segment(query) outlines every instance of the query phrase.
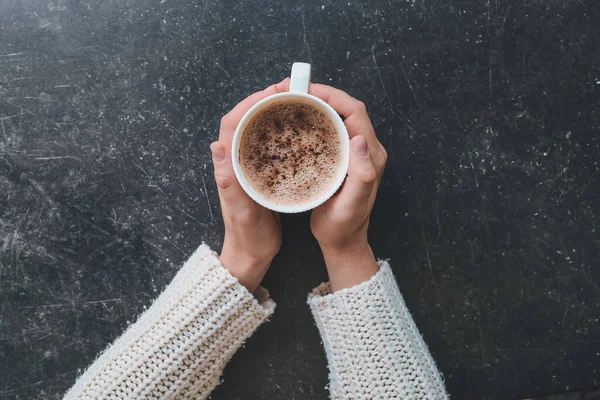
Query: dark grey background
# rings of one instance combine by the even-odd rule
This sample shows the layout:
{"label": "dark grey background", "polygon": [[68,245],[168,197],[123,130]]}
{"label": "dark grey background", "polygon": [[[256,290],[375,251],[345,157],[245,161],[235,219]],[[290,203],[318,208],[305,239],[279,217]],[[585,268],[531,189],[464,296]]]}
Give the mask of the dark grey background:
{"label": "dark grey background", "polygon": [[[371,242],[378,257],[390,259],[403,294],[455,399],[510,398],[599,386],[600,352],[599,188],[600,68],[600,4],[594,0],[414,0],[365,2],[164,0],[62,1],[0,1],[0,399],[58,399],[75,380],[78,374],[148,306],[202,240],[219,250],[223,231],[207,145],[217,137],[219,118],[245,96],[285,77],[293,61],[312,62],[314,80],[340,87],[367,103],[376,131],[389,152],[389,163],[371,224]],[[278,304],[276,315],[251,338],[226,369],[223,384],[214,392],[214,399],[327,399],[327,366],[318,334],[305,303],[308,291],[326,278],[322,259],[308,228],[308,215],[284,217],[284,245],[264,283]]]}

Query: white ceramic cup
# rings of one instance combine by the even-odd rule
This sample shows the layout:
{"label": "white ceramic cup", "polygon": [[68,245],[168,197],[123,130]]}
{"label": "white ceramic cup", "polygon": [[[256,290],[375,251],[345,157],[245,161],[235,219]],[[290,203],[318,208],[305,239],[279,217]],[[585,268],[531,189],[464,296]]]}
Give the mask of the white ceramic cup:
{"label": "white ceramic cup", "polygon": [[[349,161],[350,142],[347,130],[340,116],[330,105],[315,96],[308,94],[308,90],[310,83],[310,64],[304,63],[294,63],[292,67],[290,86],[290,91],[285,93],[279,93],[268,97],[255,104],[242,118],[235,131],[232,144],[232,158],[233,168],[237,179],[244,190],[255,202],[273,211],[285,213],[297,213],[310,210],[322,204],[335,194],[342,184],[347,174]],[[242,136],[248,124],[257,113],[276,102],[298,100],[309,104],[326,114],[334,124],[339,135],[341,154],[341,158],[336,177],[329,188],[319,196],[303,203],[288,205],[272,202],[252,187],[245,176],[240,161],[239,155]]]}

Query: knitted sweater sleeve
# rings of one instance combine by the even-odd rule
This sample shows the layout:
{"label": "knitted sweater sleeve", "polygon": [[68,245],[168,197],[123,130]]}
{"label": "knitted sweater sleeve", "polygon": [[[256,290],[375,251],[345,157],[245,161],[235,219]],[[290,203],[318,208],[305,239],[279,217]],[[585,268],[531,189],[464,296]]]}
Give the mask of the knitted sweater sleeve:
{"label": "knitted sweater sleeve", "polygon": [[65,399],[186,399],[190,398],[205,399],[216,385],[227,361],[260,324],[273,312],[275,305],[263,288],[255,297],[223,268],[218,258],[206,245],[202,245],[189,259],[166,289],[145,313],[90,366],[66,395]]}
{"label": "knitted sweater sleeve", "polygon": [[332,399],[424,399],[435,400],[448,398],[439,372],[405,304],[388,263],[384,261],[379,263],[381,269],[370,280],[352,288],[341,290],[331,294],[329,284],[325,283],[316,288],[310,296],[308,301],[323,341],[328,360],[330,373],[330,391]]}

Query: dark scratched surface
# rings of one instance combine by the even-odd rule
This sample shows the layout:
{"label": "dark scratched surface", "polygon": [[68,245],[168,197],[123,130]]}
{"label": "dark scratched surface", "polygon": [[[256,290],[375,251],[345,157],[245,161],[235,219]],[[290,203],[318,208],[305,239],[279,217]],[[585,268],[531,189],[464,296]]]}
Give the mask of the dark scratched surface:
{"label": "dark scratched surface", "polygon": [[[600,386],[600,138],[600,4],[594,0],[494,0],[322,1],[124,0],[102,1],[0,1],[0,399],[59,399],[81,373],[156,297],[202,240],[219,250],[223,229],[207,146],[217,138],[219,118],[245,96],[287,76],[293,60],[313,63],[313,80],[342,88],[367,103],[376,131],[391,155],[371,223],[370,238],[377,256],[390,259],[402,292],[455,400],[515,398]],[[279,306],[270,322],[261,327],[229,364],[213,399],[327,399],[327,368],[318,333],[305,303],[308,291],[326,278],[322,258],[310,234],[307,215],[284,217],[284,245],[264,283]]]}

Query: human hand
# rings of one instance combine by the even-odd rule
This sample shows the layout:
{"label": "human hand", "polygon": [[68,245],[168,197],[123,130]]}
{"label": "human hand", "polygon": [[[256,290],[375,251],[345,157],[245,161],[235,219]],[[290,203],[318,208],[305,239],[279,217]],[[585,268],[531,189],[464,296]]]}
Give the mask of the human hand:
{"label": "human hand", "polygon": [[342,189],[328,201],[311,212],[311,229],[322,250],[328,271],[332,292],[354,286],[369,279],[379,270],[367,238],[367,232],[370,215],[387,160],[387,154],[382,144],[378,141],[364,104],[342,91],[325,85],[311,84],[309,93],[318,97],[330,104],[338,113],[342,115],[351,140],[350,145],[351,149],[348,175]]}
{"label": "human hand", "polygon": [[268,269],[273,258],[279,250],[281,242],[281,231],[279,215],[259,205],[248,196],[238,182],[234,173],[231,157],[231,147],[234,133],[238,124],[245,113],[257,102],[276,93],[288,91],[289,87],[289,78],[279,83],[252,95],[241,102],[222,118],[221,122],[219,140],[211,144],[211,148],[213,163],[225,228],[225,236],[220,259],[225,268],[253,293],[258,287]]}

